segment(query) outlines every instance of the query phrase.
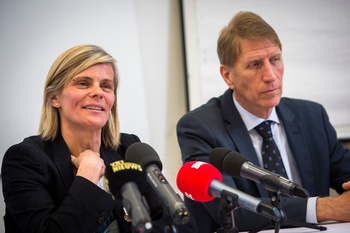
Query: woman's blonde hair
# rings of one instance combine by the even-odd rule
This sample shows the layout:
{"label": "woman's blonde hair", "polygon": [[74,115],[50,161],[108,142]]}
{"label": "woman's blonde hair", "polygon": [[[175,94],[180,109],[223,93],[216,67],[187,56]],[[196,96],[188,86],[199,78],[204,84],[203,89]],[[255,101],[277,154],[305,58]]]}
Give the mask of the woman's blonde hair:
{"label": "woman's blonde hair", "polygon": [[[102,63],[107,63],[111,64],[114,71],[114,82],[115,88],[114,92],[115,96],[118,85],[118,73],[115,59],[101,48],[95,45],[79,45],[69,49],[61,54],[53,63],[48,73],[45,84],[41,117],[38,133],[45,140],[54,140],[60,133],[59,111],[51,105],[51,99],[62,91],[64,86],[77,74],[94,65]],[[102,143],[107,147],[117,148],[119,146],[120,134],[120,128],[117,107],[117,100],[112,107],[110,116],[106,124],[102,130]]]}

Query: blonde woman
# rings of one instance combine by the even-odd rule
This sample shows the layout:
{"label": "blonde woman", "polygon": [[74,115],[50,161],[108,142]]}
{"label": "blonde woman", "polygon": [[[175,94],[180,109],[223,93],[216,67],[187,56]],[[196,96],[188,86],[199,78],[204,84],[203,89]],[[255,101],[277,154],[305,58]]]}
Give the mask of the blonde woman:
{"label": "blonde woman", "polygon": [[[127,147],[131,144],[141,140],[135,135],[120,133],[117,109],[116,92],[118,85],[118,75],[115,59],[98,46],[90,45],[79,45],[68,50],[59,56],[53,64],[48,74],[44,89],[44,98],[38,135],[25,138],[23,142],[9,148],[5,154],[2,166],[2,178],[4,199],[6,205],[5,224],[6,232],[75,232],[105,232],[107,227],[109,232],[132,232],[131,224],[124,211],[121,200],[113,200],[111,196],[106,190],[103,180],[105,169],[113,161],[123,160]],[[150,207],[152,220],[158,220],[153,225],[153,232],[163,232],[162,219],[163,210],[161,204],[149,187],[143,192]],[[191,232],[186,226],[178,226],[182,232]]]}

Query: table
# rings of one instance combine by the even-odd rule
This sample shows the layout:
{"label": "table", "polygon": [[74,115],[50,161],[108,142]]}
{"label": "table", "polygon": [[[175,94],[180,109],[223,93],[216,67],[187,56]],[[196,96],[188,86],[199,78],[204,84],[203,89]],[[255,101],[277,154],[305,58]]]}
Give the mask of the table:
{"label": "table", "polygon": [[[321,226],[327,227],[327,230],[326,231],[322,231],[314,229],[301,227],[294,228],[290,228],[280,229],[279,233],[314,233],[318,232],[323,233],[327,233],[331,232],[338,233],[350,233],[350,222],[346,223],[328,222],[330,223],[321,224]],[[273,233],[276,231],[273,229],[269,230],[259,231],[262,233]]]}

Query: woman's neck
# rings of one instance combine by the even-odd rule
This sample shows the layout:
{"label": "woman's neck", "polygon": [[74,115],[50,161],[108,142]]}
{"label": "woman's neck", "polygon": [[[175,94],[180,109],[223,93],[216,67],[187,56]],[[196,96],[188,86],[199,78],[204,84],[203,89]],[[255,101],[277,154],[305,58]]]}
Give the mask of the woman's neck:
{"label": "woman's neck", "polygon": [[86,150],[91,150],[95,152],[99,153],[101,144],[101,130],[97,131],[77,131],[73,132],[69,130],[62,130],[62,136],[66,143],[70,151],[73,156],[80,156],[78,155]]}

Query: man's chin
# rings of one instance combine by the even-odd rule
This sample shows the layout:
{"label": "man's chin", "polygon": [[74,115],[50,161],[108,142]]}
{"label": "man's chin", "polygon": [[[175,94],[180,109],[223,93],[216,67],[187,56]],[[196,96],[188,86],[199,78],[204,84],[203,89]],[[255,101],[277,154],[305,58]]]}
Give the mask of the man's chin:
{"label": "man's chin", "polygon": [[280,99],[280,97],[275,97],[275,98],[264,101],[265,102],[264,105],[266,108],[273,108],[277,106],[280,102],[281,97]]}

